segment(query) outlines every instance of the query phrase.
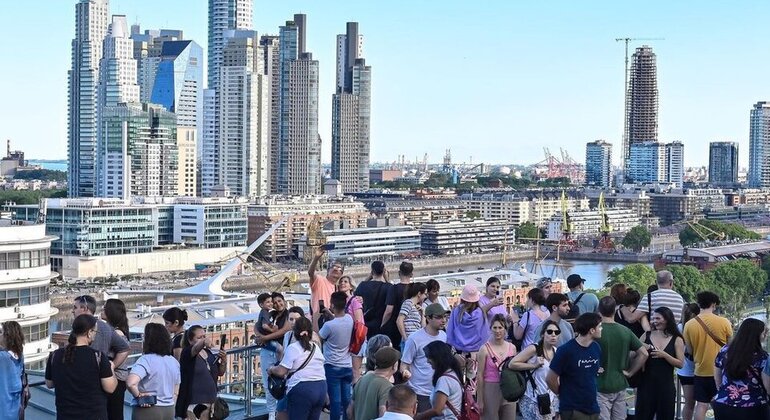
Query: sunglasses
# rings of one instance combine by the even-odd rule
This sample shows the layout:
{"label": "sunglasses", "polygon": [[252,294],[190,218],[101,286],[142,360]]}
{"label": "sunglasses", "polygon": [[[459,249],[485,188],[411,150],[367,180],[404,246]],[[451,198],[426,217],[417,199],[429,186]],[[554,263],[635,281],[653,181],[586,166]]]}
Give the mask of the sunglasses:
{"label": "sunglasses", "polygon": [[546,334],[551,335],[556,335],[556,336],[560,335],[561,331],[559,330],[551,330],[549,329],[545,331]]}

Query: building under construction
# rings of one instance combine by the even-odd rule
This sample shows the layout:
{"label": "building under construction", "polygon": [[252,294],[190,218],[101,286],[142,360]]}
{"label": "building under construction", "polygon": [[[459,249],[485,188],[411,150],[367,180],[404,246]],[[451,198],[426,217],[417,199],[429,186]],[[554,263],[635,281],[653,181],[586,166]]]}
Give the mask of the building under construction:
{"label": "building under construction", "polygon": [[623,148],[623,159],[629,159],[629,150],[631,144],[658,140],[658,95],[656,57],[651,47],[645,45],[636,49],[630,71],[626,95],[626,127],[627,131]]}

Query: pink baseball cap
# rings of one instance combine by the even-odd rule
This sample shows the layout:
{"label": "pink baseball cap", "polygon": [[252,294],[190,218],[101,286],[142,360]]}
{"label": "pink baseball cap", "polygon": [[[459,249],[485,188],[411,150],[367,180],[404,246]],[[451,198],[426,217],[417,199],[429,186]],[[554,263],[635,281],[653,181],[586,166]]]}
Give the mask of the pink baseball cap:
{"label": "pink baseball cap", "polygon": [[463,289],[460,299],[467,302],[478,302],[480,298],[480,293],[477,287],[471,284],[467,284]]}

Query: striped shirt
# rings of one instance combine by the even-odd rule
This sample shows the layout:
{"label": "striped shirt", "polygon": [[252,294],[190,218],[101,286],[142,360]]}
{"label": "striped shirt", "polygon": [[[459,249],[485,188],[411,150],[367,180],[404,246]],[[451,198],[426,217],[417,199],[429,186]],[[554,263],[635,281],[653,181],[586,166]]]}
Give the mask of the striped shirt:
{"label": "striped shirt", "polygon": [[[671,289],[659,289],[650,293],[650,298],[652,309],[653,311],[660,307],[668,307],[673,313],[677,323],[681,322],[682,313],[684,301],[681,295]],[[651,312],[648,303],[648,294],[643,294],[637,309],[639,311],[644,312],[649,314]]]}
{"label": "striped shirt", "polygon": [[411,299],[406,299],[402,305],[399,314],[404,316],[404,328],[407,338],[414,332],[422,328],[422,313],[412,301]]}

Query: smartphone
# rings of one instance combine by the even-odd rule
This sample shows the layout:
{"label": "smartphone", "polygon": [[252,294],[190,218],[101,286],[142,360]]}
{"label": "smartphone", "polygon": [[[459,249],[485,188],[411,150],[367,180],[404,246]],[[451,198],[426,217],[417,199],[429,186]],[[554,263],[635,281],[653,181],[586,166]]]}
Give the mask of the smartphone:
{"label": "smartphone", "polygon": [[327,243],[323,245],[322,244],[322,249],[327,251],[335,249],[335,244],[333,243]]}
{"label": "smartphone", "polygon": [[225,334],[221,334],[220,337],[220,348],[224,349],[225,346],[227,341],[227,335]]}
{"label": "smartphone", "polygon": [[319,307],[320,311],[323,311],[325,308],[325,304],[324,300],[319,300]]}

